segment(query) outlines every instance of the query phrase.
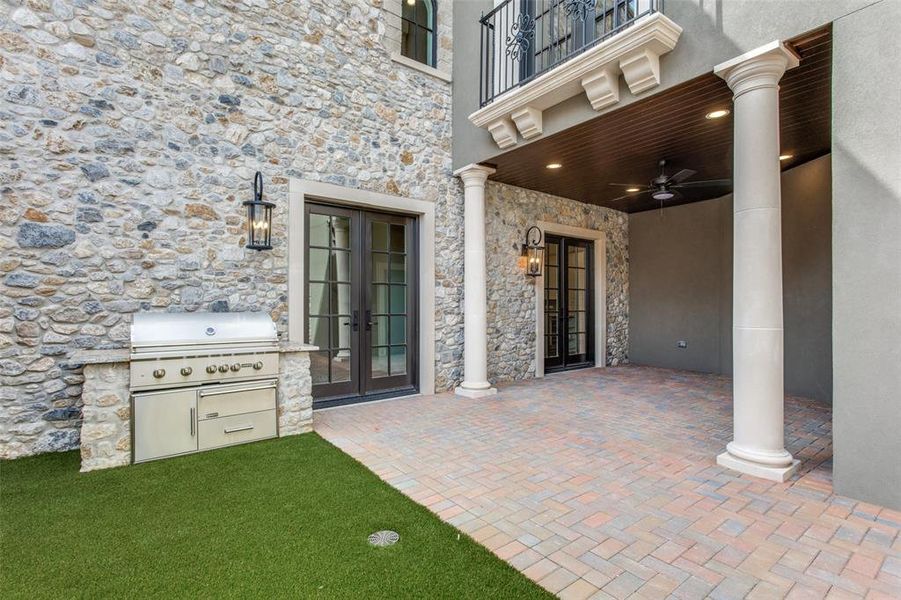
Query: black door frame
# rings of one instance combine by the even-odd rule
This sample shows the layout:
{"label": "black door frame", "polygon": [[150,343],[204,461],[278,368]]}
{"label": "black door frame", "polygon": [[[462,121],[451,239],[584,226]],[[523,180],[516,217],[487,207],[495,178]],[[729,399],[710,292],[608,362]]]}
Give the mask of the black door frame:
{"label": "black door frame", "polygon": [[[350,218],[349,249],[351,256],[351,318],[348,324],[351,328],[351,377],[349,381],[314,385],[313,408],[324,408],[417,393],[419,389],[419,230],[419,216],[378,210],[366,210],[318,200],[307,200],[304,207],[304,270],[303,293],[304,310],[303,337],[310,342],[309,323],[310,248],[309,227],[311,213],[346,216]],[[372,274],[369,224],[373,218],[385,221],[406,224],[406,275],[407,279],[406,310],[406,342],[407,373],[399,376],[373,379],[371,375]]]}
{"label": "black door frame", "polygon": [[[549,359],[547,355],[547,337],[552,334],[547,333],[547,291],[550,276],[545,268],[544,286],[541,292],[545,308],[545,338],[539,342],[545,344],[544,359],[544,373],[550,373],[592,367],[596,365],[594,328],[596,309],[594,299],[594,241],[575,237],[552,234],[545,234],[545,246],[557,243],[557,276],[556,280],[557,300],[556,334],[558,351],[556,357]],[[568,251],[569,246],[578,246],[585,249],[585,283],[584,296],[586,308],[585,354],[570,355],[568,348],[569,276]]]}

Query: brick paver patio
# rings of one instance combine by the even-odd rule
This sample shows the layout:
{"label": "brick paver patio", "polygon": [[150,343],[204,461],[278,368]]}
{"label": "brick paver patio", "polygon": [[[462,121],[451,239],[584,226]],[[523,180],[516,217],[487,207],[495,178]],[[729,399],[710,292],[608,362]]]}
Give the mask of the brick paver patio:
{"label": "brick paver patio", "polygon": [[496,397],[472,400],[445,394],[347,407],[315,413],[315,430],[400,490],[464,531],[544,587],[564,598],[704,598],[793,598],[901,598],[901,513],[831,494],[831,410],[806,399],[786,399],[786,446],[802,463],[799,475],[783,485],[731,473],[717,466],[714,459],[731,438],[730,379],[716,376],[634,366],[580,371],[504,386]]}

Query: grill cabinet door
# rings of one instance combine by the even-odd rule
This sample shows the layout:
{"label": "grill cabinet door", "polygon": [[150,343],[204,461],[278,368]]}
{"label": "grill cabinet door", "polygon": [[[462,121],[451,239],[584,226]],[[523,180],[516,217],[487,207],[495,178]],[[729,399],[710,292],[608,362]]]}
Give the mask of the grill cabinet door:
{"label": "grill cabinet door", "polygon": [[134,394],[134,462],[138,462],[197,451],[197,423],[196,419],[197,391],[193,389]]}

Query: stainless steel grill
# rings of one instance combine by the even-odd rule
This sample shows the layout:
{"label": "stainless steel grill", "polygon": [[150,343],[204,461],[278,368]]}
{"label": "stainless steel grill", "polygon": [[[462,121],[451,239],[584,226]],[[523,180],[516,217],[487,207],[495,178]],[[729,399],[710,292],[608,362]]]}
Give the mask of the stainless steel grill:
{"label": "stainless steel grill", "polygon": [[279,361],[277,331],[271,319],[263,313],[199,313],[144,313],[135,315],[131,330],[130,384],[132,399],[134,461],[139,462],[277,436],[276,394]]}

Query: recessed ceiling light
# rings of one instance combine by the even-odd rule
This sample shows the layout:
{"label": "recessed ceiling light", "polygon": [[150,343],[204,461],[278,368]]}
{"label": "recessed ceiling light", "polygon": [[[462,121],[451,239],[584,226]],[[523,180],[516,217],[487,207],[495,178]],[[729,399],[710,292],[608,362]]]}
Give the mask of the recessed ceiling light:
{"label": "recessed ceiling light", "polygon": [[558,169],[562,167],[562,163],[551,163],[546,165],[547,170],[548,169]]}
{"label": "recessed ceiling light", "polygon": [[625,191],[629,193],[632,193],[640,191],[640,188],[636,187],[629,187],[631,188],[627,188]]}
{"label": "recessed ceiling light", "polygon": [[707,113],[705,116],[708,119],[718,119],[729,115],[731,111],[728,109],[719,109]]}
{"label": "recessed ceiling light", "polygon": [[416,5],[415,4],[415,0],[407,0],[407,5],[412,6]]}
{"label": "recessed ceiling light", "polygon": [[793,156],[792,154],[783,154],[779,156],[779,160],[782,161],[788,160],[794,157]]}

